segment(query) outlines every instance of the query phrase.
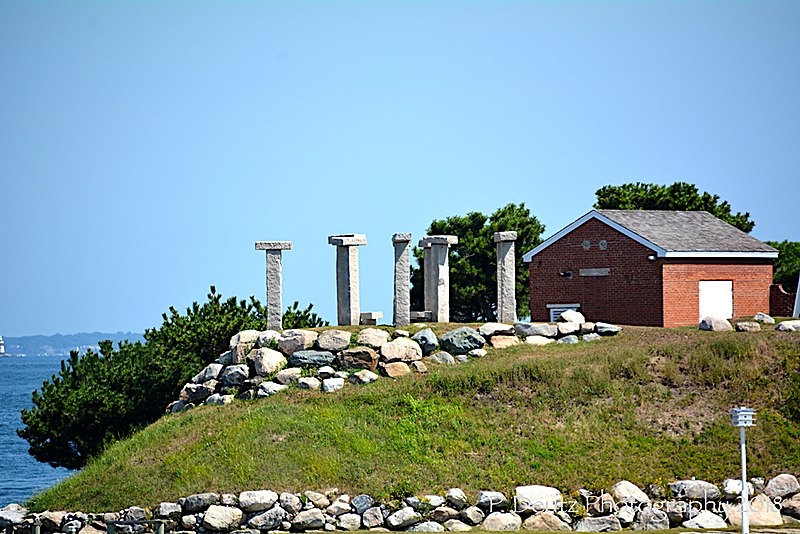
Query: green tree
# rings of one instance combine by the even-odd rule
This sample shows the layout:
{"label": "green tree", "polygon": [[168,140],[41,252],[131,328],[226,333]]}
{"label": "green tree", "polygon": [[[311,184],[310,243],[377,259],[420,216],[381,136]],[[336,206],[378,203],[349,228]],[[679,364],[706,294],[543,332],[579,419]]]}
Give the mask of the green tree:
{"label": "green tree", "polygon": [[750,218],[749,213],[732,213],[730,204],[726,201],[720,201],[720,197],[706,192],[700,193],[695,185],[683,182],[676,182],[668,186],[637,182],[624,184],[617,186],[606,185],[596,191],[597,201],[593,207],[601,209],[662,210],[697,211],[706,211],[745,232],[750,232],[756,224]]}
{"label": "green tree", "polygon": [[796,292],[798,289],[798,276],[800,276],[800,242],[794,242],[785,240],[781,242],[775,242],[769,241],[766,243],[775,248],[779,251],[779,257],[774,261],[773,280],[774,283],[780,283],[787,292]]}
{"label": "green tree", "polygon": [[307,308],[301,310],[297,301],[287,308],[283,316],[283,329],[316,328],[325,326],[329,326],[329,322],[325,321],[314,312],[312,310],[314,304],[309,304]]}
{"label": "green tree", "polygon": [[[496,256],[493,236],[496,231],[516,231],[518,235],[516,243],[516,259],[517,265],[516,294],[518,316],[529,315],[528,281],[529,273],[527,266],[522,260],[522,254],[540,243],[544,226],[530,212],[523,203],[518,205],[511,203],[497,210],[490,217],[478,212],[471,212],[463,216],[454,216],[441,220],[433,220],[427,230],[427,235],[457,235],[460,242],[451,249],[449,258],[451,291],[450,316],[452,321],[459,322],[492,321],[496,319]],[[415,248],[414,253],[418,265],[412,268],[412,307],[420,310],[424,308],[422,260],[423,256],[422,250]]]}

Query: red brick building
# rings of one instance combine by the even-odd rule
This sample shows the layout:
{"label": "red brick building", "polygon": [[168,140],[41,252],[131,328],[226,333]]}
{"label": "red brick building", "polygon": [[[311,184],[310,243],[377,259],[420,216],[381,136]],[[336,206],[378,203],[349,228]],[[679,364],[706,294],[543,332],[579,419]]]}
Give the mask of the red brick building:
{"label": "red brick building", "polygon": [[593,210],[567,226],[523,256],[530,269],[530,305],[532,321],[550,321],[566,308],[579,309],[589,321],[602,321],[621,324],[670,327],[697,324],[701,317],[712,315],[737,317],[770,311],[770,286],[772,282],[772,261],[779,254],[775,249],[706,212],[615,210]]}

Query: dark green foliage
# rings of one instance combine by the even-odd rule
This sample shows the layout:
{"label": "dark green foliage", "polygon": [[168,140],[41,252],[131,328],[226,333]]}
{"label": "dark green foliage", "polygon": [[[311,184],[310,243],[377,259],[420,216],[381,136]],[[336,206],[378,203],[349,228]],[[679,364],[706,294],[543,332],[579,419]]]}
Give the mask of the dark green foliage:
{"label": "dark green foliage", "polygon": [[720,197],[706,192],[700,193],[695,185],[683,182],[676,182],[667,186],[638,182],[624,184],[617,186],[604,186],[596,191],[597,201],[593,207],[601,209],[662,210],[695,211],[706,211],[745,232],[750,232],[755,224],[749,217],[749,212],[732,214],[731,207],[727,201],[720,202]]}
{"label": "dark green foliage", "polygon": [[785,240],[781,242],[776,242],[768,241],[767,244],[775,248],[779,251],[779,257],[774,262],[773,281],[780,284],[788,292],[796,292],[798,287],[798,276],[800,276],[800,242],[794,242]]}
{"label": "dark green foliage", "polygon": [[[115,351],[110,341],[102,341],[100,353],[89,350],[83,357],[73,352],[58,375],[43,383],[41,390],[33,393],[33,408],[21,412],[25,427],[17,431],[30,445],[29,452],[39,461],[72,469],[79,468],[108,445],[155,421],[162,415],[167,404],[177,398],[182,387],[194,375],[228,349],[231,336],[244,329],[266,329],[266,313],[262,305],[252,297],[249,302],[232,297],[224,301],[212,285],[206,304],[195,303],[182,315],[173,307],[163,315],[163,325],[144,332],[145,343],[121,343]],[[318,326],[324,322],[309,308],[300,311],[296,302],[287,312],[291,326]]]}
{"label": "dark green foliage", "polygon": [[[529,314],[528,284],[529,272],[522,258],[523,254],[541,242],[540,236],[545,227],[530,212],[523,203],[518,205],[511,203],[497,210],[490,217],[478,212],[471,212],[464,216],[454,216],[432,222],[427,231],[428,235],[458,235],[459,243],[451,249],[449,258],[451,291],[450,310],[451,321],[462,322],[491,321],[496,319],[496,255],[493,234],[499,231],[516,231],[518,235],[516,245],[517,276],[516,281],[516,293],[518,313],[521,317]],[[424,310],[422,259],[422,250],[415,248],[414,252],[418,265],[412,268],[412,309]]]}
{"label": "dark green foliage", "polygon": [[283,329],[304,328],[313,328],[329,326],[329,322],[325,321],[314,312],[312,312],[313,304],[309,304],[307,308],[303,310],[299,310],[299,304],[296,300],[291,306],[287,308],[283,316]]}

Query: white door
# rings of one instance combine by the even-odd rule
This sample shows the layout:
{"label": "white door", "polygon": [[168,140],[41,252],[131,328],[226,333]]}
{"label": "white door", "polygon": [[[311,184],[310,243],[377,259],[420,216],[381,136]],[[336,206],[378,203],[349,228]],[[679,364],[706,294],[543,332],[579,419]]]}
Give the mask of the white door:
{"label": "white door", "polygon": [[728,319],[733,317],[733,306],[732,281],[728,280],[724,281],[699,281],[699,320],[711,315]]}

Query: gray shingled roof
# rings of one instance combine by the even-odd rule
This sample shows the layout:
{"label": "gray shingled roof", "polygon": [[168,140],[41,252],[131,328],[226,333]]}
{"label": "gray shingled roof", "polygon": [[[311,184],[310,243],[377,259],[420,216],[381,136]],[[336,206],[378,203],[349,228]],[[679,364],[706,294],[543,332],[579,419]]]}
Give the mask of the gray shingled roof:
{"label": "gray shingled roof", "polygon": [[597,209],[596,212],[660,247],[667,251],[716,252],[777,252],[775,249],[707,212],[703,211],[622,210]]}

